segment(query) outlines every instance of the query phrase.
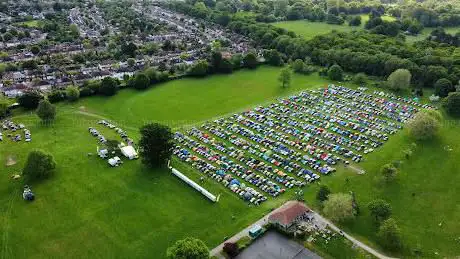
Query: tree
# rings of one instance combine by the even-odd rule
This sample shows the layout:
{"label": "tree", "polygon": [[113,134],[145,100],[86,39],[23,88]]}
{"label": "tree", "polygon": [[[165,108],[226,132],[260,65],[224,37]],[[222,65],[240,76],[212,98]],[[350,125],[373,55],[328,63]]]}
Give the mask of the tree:
{"label": "tree", "polygon": [[303,73],[305,66],[305,65],[304,61],[300,59],[296,59],[291,65],[292,68],[295,73]]}
{"label": "tree", "polygon": [[50,122],[55,119],[56,113],[56,107],[52,104],[46,99],[40,101],[36,112],[38,117],[44,122]]}
{"label": "tree", "polygon": [[424,140],[433,138],[437,133],[439,131],[440,125],[439,121],[435,118],[429,114],[425,112],[420,112],[415,115],[415,117],[409,122],[408,126],[409,132],[411,136],[418,140]]}
{"label": "tree", "polygon": [[43,97],[39,91],[34,90],[30,90],[25,92],[20,96],[18,98],[18,102],[20,106],[26,109],[35,109],[38,107],[40,100],[44,99],[43,98]]}
{"label": "tree", "polygon": [[279,80],[283,88],[286,88],[290,86],[292,74],[291,69],[287,67],[282,69],[278,78],[278,82]]}
{"label": "tree", "polygon": [[386,164],[382,166],[381,170],[380,170],[385,180],[388,182],[392,180],[396,177],[397,173],[398,173],[397,168],[395,168],[393,164]]}
{"label": "tree", "polygon": [[39,46],[34,45],[34,46],[31,47],[31,52],[35,55],[39,54],[40,52],[41,51]]}
{"label": "tree", "polygon": [[61,90],[53,90],[52,92],[47,95],[47,99],[52,103],[55,103],[60,101],[65,100],[66,96],[65,92]]}
{"label": "tree", "polygon": [[353,78],[353,82],[358,85],[364,85],[366,83],[367,77],[364,73],[360,73],[356,74]]}
{"label": "tree", "polygon": [[283,64],[283,60],[280,54],[277,50],[269,50],[264,52],[264,58],[266,59],[267,63],[273,66],[280,66]]}
{"label": "tree", "polygon": [[318,201],[322,202],[326,201],[331,193],[330,189],[325,185],[321,185],[320,188],[317,193],[316,198]]}
{"label": "tree", "polygon": [[71,102],[77,101],[78,100],[80,96],[80,92],[78,88],[76,87],[71,86],[66,89],[66,94],[67,100],[69,100]]}
{"label": "tree", "polygon": [[330,194],[328,199],[324,203],[324,208],[323,210],[326,216],[333,220],[338,222],[348,220],[354,218],[354,213],[351,195],[342,193],[335,194]]}
{"label": "tree", "polygon": [[6,116],[8,111],[9,103],[7,99],[0,95],[0,119]]}
{"label": "tree", "polygon": [[142,158],[143,163],[151,167],[160,167],[165,165],[170,158],[172,154],[173,142],[173,135],[170,128],[166,126],[160,124],[154,123],[143,125],[143,127],[140,130],[141,135],[141,139],[139,143],[140,149],[140,154]]}
{"label": "tree", "polygon": [[101,84],[99,90],[99,91],[102,95],[109,96],[115,95],[118,90],[118,82],[115,78],[109,77],[105,77],[101,82]]}
{"label": "tree", "polygon": [[435,94],[438,96],[443,97],[447,97],[450,92],[455,92],[456,90],[455,86],[453,85],[451,81],[445,78],[440,78],[442,79],[437,80],[434,86],[435,88]]}
{"label": "tree", "polygon": [[453,93],[449,93],[448,97],[445,100],[443,104],[444,109],[445,109],[448,114],[456,117],[460,117],[460,92],[455,92]]}
{"label": "tree", "polygon": [[397,251],[401,249],[402,247],[402,243],[400,235],[400,230],[396,222],[393,218],[389,218],[382,223],[377,234],[381,244],[386,248],[393,251]]}
{"label": "tree", "polygon": [[142,73],[138,73],[135,77],[133,83],[134,88],[141,90],[142,89],[146,89],[148,88],[150,84],[150,80],[146,74]]}
{"label": "tree", "polygon": [[244,66],[250,69],[253,69],[257,67],[258,63],[256,54],[253,53],[253,52],[249,52],[243,59],[243,62]]}
{"label": "tree", "polygon": [[350,21],[349,22],[349,26],[360,26],[362,22],[361,16],[357,15],[359,16],[356,16],[352,17]]}
{"label": "tree", "polygon": [[372,215],[374,216],[376,220],[380,222],[380,221],[388,219],[391,215],[392,211],[390,204],[384,200],[380,199],[375,199],[377,200],[374,200],[368,204],[368,207]]}
{"label": "tree", "polygon": [[194,238],[188,237],[178,241],[172,246],[167,249],[167,259],[209,259],[209,250],[205,243],[201,240]]}
{"label": "tree", "polygon": [[331,80],[340,81],[342,80],[343,76],[343,72],[342,68],[338,65],[336,64],[332,66],[331,66],[328,71],[328,76]]}
{"label": "tree", "polygon": [[25,182],[28,183],[32,181],[45,179],[49,177],[55,171],[56,163],[52,155],[43,151],[39,150],[32,150],[28,155],[28,157],[22,172]]}
{"label": "tree", "polygon": [[134,67],[135,63],[136,62],[134,58],[128,58],[127,61],[127,65],[130,67]]}
{"label": "tree", "polygon": [[234,258],[235,257],[239,254],[239,250],[238,243],[228,242],[224,244],[223,250],[230,258]]}
{"label": "tree", "polygon": [[207,75],[208,73],[209,66],[207,61],[205,60],[201,60],[197,62],[190,68],[189,72],[189,75],[197,77],[202,77]]}
{"label": "tree", "polygon": [[397,91],[409,88],[411,80],[411,74],[409,70],[405,69],[398,69],[391,73],[387,80],[387,84],[390,89]]}

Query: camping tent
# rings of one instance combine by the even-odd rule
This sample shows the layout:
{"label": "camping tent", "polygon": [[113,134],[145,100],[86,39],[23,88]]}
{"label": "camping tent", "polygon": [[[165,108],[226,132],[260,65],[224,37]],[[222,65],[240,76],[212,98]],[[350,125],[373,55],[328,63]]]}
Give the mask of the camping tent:
{"label": "camping tent", "polygon": [[125,146],[119,149],[121,150],[121,151],[124,156],[131,160],[133,159],[137,159],[138,157],[138,155],[133,146]]}

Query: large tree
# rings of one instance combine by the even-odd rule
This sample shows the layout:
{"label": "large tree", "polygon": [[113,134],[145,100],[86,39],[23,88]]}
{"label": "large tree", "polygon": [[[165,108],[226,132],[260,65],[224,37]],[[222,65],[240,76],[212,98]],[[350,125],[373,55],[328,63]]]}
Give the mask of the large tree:
{"label": "large tree", "polygon": [[182,240],[177,241],[175,244],[167,249],[167,258],[170,259],[209,259],[210,257],[208,248],[204,242],[198,239],[189,237]]}
{"label": "large tree", "polygon": [[35,90],[30,90],[25,92],[20,96],[18,97],[18,101],[19,105],[26,109],[34,109],[38,107],[40,101],[41,99],[42,101],[43,97],[39,91]]}
{"label": "large tree", "polygon": [[133,83],[134,88],[139,89],[144,89],[148,88],[150,84],[150,80],[148,76],[144,73],[138,73],[135,77]]}
{"label": "large tree", "polygon": [[380,221],[388,219],[391,215],[392,211],[391,206],[389,203],[384,200],[380,199],[378,199],[371,201],[368,205],[368,207],[371,213],[371,215],[373,215],[377,221]]}
{"label": "large tree", "polygon": [[453,92],[455,93],[450,93],[443,103],[443,106],[448,114],[456,117],[460,117],[460,92]]}
{"label": "large tree", "polygon": [[439,130],[440,126],[439,120],[433,117],[430,113],[424,112],[420,112],[415,115],[415,117],[409,122],[408,126],[409,132],[411,136],[418,140],[424,140],[433,138]]}
{"label": "large tree", "polygon": [[253,53],[253,52],[249,52],[243,59],[243,62],[244,66],[250,69],[253,69],[257,67],[258,63],[256,54]]}
{"label": "large tree", "polygon": [[292,74],[291,69],[287,67],[282,69],[278,78],[278,80],[281,84],[283,88],[286,88],[290,86]]}
{"label": "large tree", "polygon": [[328,77],[332,80],[339,81],[343,79],[343,71],[341,67],[339,65],[335,64],[336,65],[331,66],[328,71]]}
{"label": "large tree", "polygon": [[41,100],[39,104],[36,112],[38,117],[44,122],[50,122],[54,120],[56,115],[56,107],[52,104],[46,99],[42,100]]}
{"label": "large tree", "polygon": [[172,154],[173,142],[173,135],[170,128],[166,126],[156,123],[151,123],[143,126],[140,130],[141,135],[141,139],[139,143],[140,149],[140,154],[142,158],[143,163],[151,167],[160,167],[165,165],[170,158]]}
{"label": "large tree", "polygon": [[329,188],[325,185],[321,185],[317,193],[316,198],[318,201],[323,202],[327,200],[331,192]]}
{"label": "large tree", "polygon": [[109,96],[115,95],[118,90],[118,82],[115,78],[109,77],[105,77],[101,82],[101,84],[99,90],[99,91],[102,95]]}
{"label": "large tree", "polygon": [[377,234],[378,237],[380,241],[380,244],[386,248],[393,251],[397,251],[401,249],[402,247],[402,243],[400,235],[400,230],[395,220],[391,218],[389,218],[382,223]]}
{"label": "large tree", "polygon": [[324,203],[324,208],[323,210],[326,216],[333,220],[338,222],[348,220],[354,218],[353,199],[351,195],[342,193],[335,194],[330,194],[328,199]]}
{"label": "large tree", "polygon": [[43,151],[39,150],[32,150],[29,154],[26,162],[22,172],[25,180],[28,184],[32,181],[44,179],[48,178],[54,171],[56,166],[56,163],[52,155]]}
{"label": "large tree", "polygon": [[409,70],[405,69],[398,69],[391,73],[387,80],[387,84],[390,89],[397,91],[409,88],[411,80],[411,74]]}
{"label": "large tree", "polygon": [[442,78],[437,81],[436,82],[434,86],[435,88],[435,94],[440,97],[447,97],[450,92],[455,92],[456,90],[455,86],[453,85],[451,81],[445,78]]}

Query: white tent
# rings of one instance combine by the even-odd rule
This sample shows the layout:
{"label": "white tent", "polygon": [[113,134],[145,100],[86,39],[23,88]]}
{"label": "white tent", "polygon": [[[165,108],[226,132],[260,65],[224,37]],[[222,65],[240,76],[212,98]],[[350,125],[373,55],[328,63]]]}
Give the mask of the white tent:
{"label": "white tent", "polygon": [[124,156],[131,160],[133,159],[137,159],[138,157],[138,155],[133,146],[125,146],[120,148],[121,151]]}

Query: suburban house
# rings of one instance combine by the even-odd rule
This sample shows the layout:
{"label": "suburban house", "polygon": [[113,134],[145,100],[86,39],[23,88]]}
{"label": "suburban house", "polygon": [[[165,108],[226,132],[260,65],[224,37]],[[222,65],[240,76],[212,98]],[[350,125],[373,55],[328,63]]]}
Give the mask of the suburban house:
{"label": "suburban house", "polygon": [[310,211],[310,209],[300,202],[296,201],[290,201],[284,206],[273,213],[269,217],[269,222],[286,231],[295,231],[295,228],[291,228],[298,223],[306,219],[307,215]]}

